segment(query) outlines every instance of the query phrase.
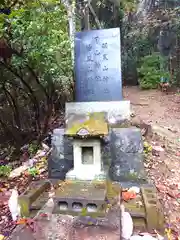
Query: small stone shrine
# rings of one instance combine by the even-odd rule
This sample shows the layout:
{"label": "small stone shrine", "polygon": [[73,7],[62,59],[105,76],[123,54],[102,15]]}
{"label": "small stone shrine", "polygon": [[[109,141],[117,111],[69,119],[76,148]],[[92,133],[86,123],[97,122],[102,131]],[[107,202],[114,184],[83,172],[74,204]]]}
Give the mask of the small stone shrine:
{"label": "small stone shrine", "polygon": [[[108,135],[108,126],[105,118],[105,114],[102,112],[100,113],[92,113],[81,115],[83,114],[72,114],[68,115],[66,119],[67,123],[65,134],[69,137],[73,137],[73,151],[74,165],[74,169],[68,172],[65,179],[84,180],[93,180],[102,178],[105,179],[106,175],[103,168],[101,152],[101,138]],[[68,107],[68,104],[65,106]]]}

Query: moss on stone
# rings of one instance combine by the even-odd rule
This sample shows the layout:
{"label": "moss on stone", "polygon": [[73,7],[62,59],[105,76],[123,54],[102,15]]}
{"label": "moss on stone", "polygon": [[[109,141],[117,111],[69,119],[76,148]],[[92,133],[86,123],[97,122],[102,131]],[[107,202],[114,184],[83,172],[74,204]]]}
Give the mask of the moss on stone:
{"label": "moss on stone", "polygon": [[92,114],[87,114],[84,119],[86,120],[82,120],[82,114],[78,119],[78,115],[75,115],[73,120],[73,118],[67,123],[66,134],[67,135],[72,136],[76,136],[81,129],[85,129],[88,133],[88,135],[92,136],[96,136],[107,135],[108,133],[108,127],[107,123],[105,119],[105,114],[103,113],[90,113]]}
{"label": "moss on stone", "polygon": [[109,124],[110,127],[115,128],[128,128],[132,126],[130,121],[126,120],[122,122],[119,122],[118,124],[118,122],[114,124]]}

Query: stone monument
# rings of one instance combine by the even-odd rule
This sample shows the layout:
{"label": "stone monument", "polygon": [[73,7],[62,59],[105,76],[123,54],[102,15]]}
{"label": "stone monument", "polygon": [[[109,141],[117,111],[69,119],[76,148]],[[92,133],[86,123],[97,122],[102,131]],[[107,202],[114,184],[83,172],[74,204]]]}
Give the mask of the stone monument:
{"label": "stone monument", "polygon": [[[74,169],[68,172],[65,179],[91,180],[103,178],[103,179],[107,178],[103,168],[101,152],[101,137],[108,135],[108,127],[107,123],[105,119],[105,114],[101,112],[101,113],[79,114],[69,114],[66,119],[67,121],[67,126],[65,134],[70,137],[74,137],[73,144],[73,149]],[[68,104],[66,106],[68,109]]]}
{"label": "stone monument", "polygon": [[[63,192],[57,189],[55,198],[56,206],[55,212],[65,213],[67,212],[74,214],[81,211],[85,208],[88,214],[96,212],[100,215],[105,215],[107,203],[105,201],[109,196],[110,189],[106,183],[110,181],[116,188],[124,187],[139,186],[141,189],[141,195],[139,201],[143,202],[143,207],[138,207],[135,202],[126,206],[137,221],[148,230],[157,229],[162,229],[161,215],[157,202],[156,194],[152,185],[148,183],[143,164],[143,143],[140,129],[130,127],[130,102],[122,99],[121,65],[120,52],[120,30],[116,28],[115,29],[99,30],[94,30],[76,34],[75,53],[76,97],[76,102],[70,103],[66,103],[65,113],[66,123],[65,129],[55,129],[52,138],[53,153],[49,161],[49,179],[55,178],[61,180],[70,180],[71,184],[63,188]],[[102,187],[98,188],[98,183],[92,184],[94,180],[98,181]],[[116,196],[120,193],[113,191]],[[101,194],[99,194],[101,188]]]}
{"label": "stone monument", "polygon": [[[29,189],[19,197],[19,202],[21,206],[21,214],[27,217],[32,216],[32,210],[40,210],[50,195],[45,191],[50,188],[52,179],[56,179],[55,191],[52,196],[51,207],[47,206],[46,212],[49,211],[52,215],[50,227],[57,232],[63,233],[64,222],[66,215],[72,215],[76,216],[77,221],[66,228],[71,231],[73,236],[68,239],[74,239],[76,228],[80,221],[79,233],[77,239],[82,235],[82,230],[85,229],[87,237],[97,236],[105,237],[97,234],[104,229],[106,233],[110,234],[107,239],[120,239],[121,232],[119,204],[121,200],[121,193],[126,187],[139,186],[140,193],[136,198],[129,202],[124,203],[125,207],[134,219],[134,226],[136,230],[145,231],[151,231],[155,229],[158,231],[163,231],[163,218],[158,204],[157,195],[154,187],[149,183],[144,170],[143,163],[143,144],[140,130],[130,126],[130,102],[122,100],[121,66],[120,57],[120,30],[116,29],[99,30],[77,33],[75,46],[76,50],[76,102],[70,103],[66,103],[65,112],[65,128],[54,129],[52,139],[52,145],[53,149],[52,154],[48,162],[49,180],[38,183],[33,183]],[[66,239],[69,234],[64,231],[63,238],[55,237],[52,239]],[[82,224],[87,226],[92,225],[96,225],[93,227],[82,228]],[[63,220],[59,229],[59,217]],[[46,231],[43,239],[47,239],[48,231]],[[116,237],[112,237],[112,233],[115,233]],[[87,228],[90,230],[87,236]],[[24,237],[24,232],[21,239]]]}
{"label": "stone monument", "polygon": [[120,28],[114,28],[112,29],[106,29],[100,30],[86,31],[80,32],[76,34],[75,45],[75,78],[76,84],[75,89],[76,91],[75,98],[77,102],[106,101],[118,101],[122,100],[122,90],[121,67],[120,40]]}

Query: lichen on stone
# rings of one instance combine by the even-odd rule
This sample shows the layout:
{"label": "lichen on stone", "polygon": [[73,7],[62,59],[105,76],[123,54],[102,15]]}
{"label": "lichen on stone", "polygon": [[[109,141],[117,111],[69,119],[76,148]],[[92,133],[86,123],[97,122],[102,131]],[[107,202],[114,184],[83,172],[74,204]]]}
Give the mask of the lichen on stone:
{"label": "lichen on stone", "polygon": [[[88,135],[92,136],[107,135],[108,133],[108,126],[106,121],[105,120],[105,113],[101,112],[103,113],[90,113],[85,116],[83,121],[82,119],[82,115],[78,117],[78,114],[74,115],[74,119],[71,115],[71,120],[67,122],[66,135],[74,136],[78,134],[78,132],[82,130],[82,129],[86,130],[89,134]],[[86,117],[87,115],[88,117],[88,118]]]}

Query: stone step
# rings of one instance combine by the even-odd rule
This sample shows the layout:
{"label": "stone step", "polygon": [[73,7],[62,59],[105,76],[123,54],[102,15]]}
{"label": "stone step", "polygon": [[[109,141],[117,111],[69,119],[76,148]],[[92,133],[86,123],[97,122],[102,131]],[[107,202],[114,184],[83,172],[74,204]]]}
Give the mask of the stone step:
{"label": "stone step", "polygon": [[50,181],[46,180],[40,180],[42,181],[33,182],[31,183],[26,191],[20,195],[18,199],[21,210],[21,216],[24,217],[29,217],[30,215],[30,210],[32,203],[36,201],[40,195],[48,189],[51,185]]}

